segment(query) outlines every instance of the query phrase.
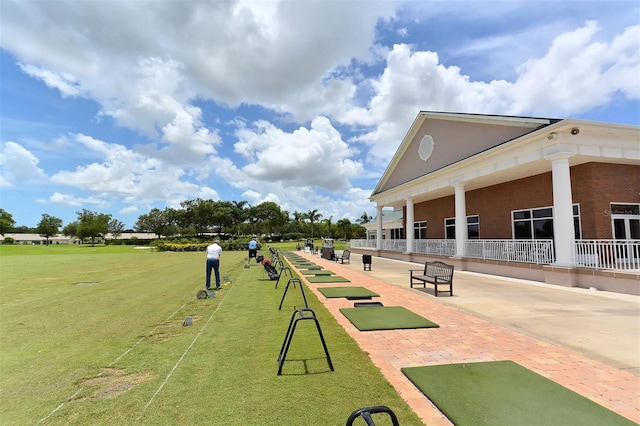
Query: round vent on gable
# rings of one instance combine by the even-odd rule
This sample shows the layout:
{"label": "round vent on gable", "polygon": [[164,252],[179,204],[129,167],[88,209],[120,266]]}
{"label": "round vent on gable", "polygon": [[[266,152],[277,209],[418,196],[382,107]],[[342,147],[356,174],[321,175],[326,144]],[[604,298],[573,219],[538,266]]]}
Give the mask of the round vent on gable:
{"label": "round vent on gable", "polygon": [[427,161],[433,152],[434,146],[434,141],[432,135],[425,135],[422,139],[419,146],[418,152],[420,157],[423,161]]}

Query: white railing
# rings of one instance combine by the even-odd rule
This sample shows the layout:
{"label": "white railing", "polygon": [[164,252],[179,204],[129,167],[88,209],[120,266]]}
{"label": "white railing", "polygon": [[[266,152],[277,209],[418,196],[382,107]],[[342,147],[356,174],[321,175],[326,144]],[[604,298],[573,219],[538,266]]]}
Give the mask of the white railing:
{"label": "white railing", "polygon": [[376,249],[376,240],[374,239],[351,239],[348,245],[352,248],[359,248]]}
{"label": "white railing", "polygon": [[[555,262],[555,256],[553,240],[468,240],[465,246],[465,257],[470,258],[539,264],[551,264]],[[640,240],[577,240],[575,244],[575,266],[588,268],[618,270],[640,270]],[[456,255],[456,247],[455,240],[427,239],[429,240],[414,240],[413,253],[445,255],[452,256]],[[407,252],[406,240],[383,240],[383,250]],[[371,239],[351,240],[351,248],[359,248],[376,249],[376,241]]]}
{"label": "white railing", "polygon": [[546,264],[553,263],[555,259],[553,244],[553,240],[469,240],[466,244],[466,250],[465,257],[492,260],[510,261],[539,264]]}
{"label": "white railing", "polygon": [[414,252],[417,253],[433,254],[437,255],[454,256],[456,253],[456,241],[449,239],[450,240],[442,239],[428,239],[422,240],[414,240]]}
{"label": "white railing", "polygon": [[576,266],[599,269],[630,270],[640,270],[640,240],[577,240],[575,246],[575,251]]}

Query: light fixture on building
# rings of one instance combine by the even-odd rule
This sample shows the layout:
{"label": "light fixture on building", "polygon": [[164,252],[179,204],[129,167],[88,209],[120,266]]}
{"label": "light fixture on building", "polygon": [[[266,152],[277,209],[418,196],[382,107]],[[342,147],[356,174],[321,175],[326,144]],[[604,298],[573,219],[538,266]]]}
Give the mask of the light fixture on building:
{"label": "light fixture on building", "polygon": [[580,129],[578,128],[572,128],[570,132],[573,135],[578,135],[580,133]]}

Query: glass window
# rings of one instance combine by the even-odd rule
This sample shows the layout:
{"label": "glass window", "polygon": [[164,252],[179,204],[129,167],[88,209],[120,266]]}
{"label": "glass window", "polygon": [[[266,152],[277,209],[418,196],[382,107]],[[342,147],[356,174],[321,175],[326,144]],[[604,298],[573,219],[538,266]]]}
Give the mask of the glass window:
{"label": "glass window", "polygon": [[404,229],[402,228],[395,228],[391,229],[391,239],[404,239]]}
{"label": "glass window", "polygon": [[[554,239],[553,207],[545,207],[543,208],[531,209],[516,211],[512,211],[513,239]],[[576,239],[581,239],[581,225],[579,204],[573,205],[574,227],[574,235]]]}
{"label": "glass window", "polygon": [[[479,239],[479,218],[478,214],[473,216],[467,216],[467,239]],[[455,218],[445,218],[445,235],[446,239],[455,239]]]}
{"label": "glass window", "polygon": [[415,222],[414,225],[414,238],[417,239],[426,239],[427,237],[427,222],[425,221],[421,221],[419,222]]}

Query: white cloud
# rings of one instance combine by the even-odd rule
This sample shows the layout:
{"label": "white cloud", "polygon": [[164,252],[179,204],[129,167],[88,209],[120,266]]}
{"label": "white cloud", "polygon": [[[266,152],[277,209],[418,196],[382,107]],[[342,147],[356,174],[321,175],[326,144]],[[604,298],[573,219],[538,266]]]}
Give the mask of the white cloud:
{"label": "white cloud", "polygon": [[47,182],[48,178],[42,169],[38,167],[39,161],[36,156],[19,144],[12,141],[8,141],[0,146],[0,187],[11,187],[22,184],[29,183],[43,184]]}
{"label": "white cloud", "polygon": [[19,63],[18,64],[25,73],[35,78],[43,81],[48,87],[59,90],[63,98],[64,97],[76,97],[83,94],[78,81],[70,75],[64,73],[60,74],[53,71],[40,68],[32,65]]}
{"label": "white cloud", "polygon": [[609,43],[592,41],[598,30],[597,22],[589,21],[583,27],[557,37],[544,57],[530,60],[519,69],[520,76],[510,91],[512,102],[511,113],[552,113],[556,115],[574,114],[609,102],[617,92],[622,92],[627,98],[640,98],[640,25],[627,28]]}
{"label": "white cloud", "polygon": [[339,132],[333,127],[328,119],[320,117],[313,120],[309,129],[301,127],[289,134],[268,123],[257,123],[258,127],[255,131],[241,128],[237,133],[239,140],[235,145],[235,150],[249,160],[249,164],[243,167],[242,171],[255,180],[270,182],[278,182],[289,188],[314,186],[334,192],[349,188],[349,179],[362,173],[362,164],[349,158],[354,154],[347,144],[343,141]]}
{"label": "white cloud", "polygon": [[106,200],[98,196],[84,197],[78,197],[74,195],[70,194],[63,194],[58,192],[54,192],[48,199],[39,199],[38,202],[46,204],[59,204],[71,206],[76,207],[80,207],[85,206],[88,204],[101,207],[106,207],[110,204]]}
{"label": "white cloud", "polygon": [[175,198],[187,199],[199,194],[204,196],[216,198],[216,191],[181,179],[184,175],[183,169],[170,166],[157,159],[147,157],[127,148],[123,145],[107,143],[85,135],[79,134],[72,141],[93,152],[102,156],[102,161],[79,166],[73,171],[60,171],[52,176],[51,180],[56,183],[81,189],[98,192],[104,192],[117,196],[127,197],[127,202],[145,203],[149,200],[165,200]]}

